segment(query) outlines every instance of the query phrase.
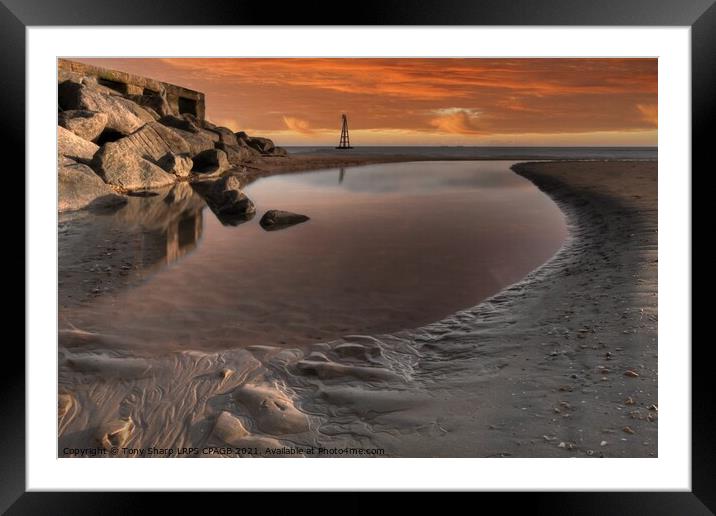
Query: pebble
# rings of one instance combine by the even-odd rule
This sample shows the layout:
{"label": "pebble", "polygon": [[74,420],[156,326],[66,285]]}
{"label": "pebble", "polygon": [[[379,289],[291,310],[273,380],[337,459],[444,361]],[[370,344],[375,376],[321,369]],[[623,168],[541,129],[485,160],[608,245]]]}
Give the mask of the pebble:
{"label": "pebble", "polygon": [[607,445],[608,444],[606,440],[605,442],[604,440],[600,442],[600,446],[603,447]]}
{"label": "pebble", "polygon": [[639,377],[639,374],[636,372],[632,370],[628,370],[624,372],[624,376],[630,377],[634,378]]}
{"label": "pebble", "polygon": [[627,426],[626,425],[623,429],[622,428],[623,432],[630,434],[635,434],[635,432],[631,427]]}

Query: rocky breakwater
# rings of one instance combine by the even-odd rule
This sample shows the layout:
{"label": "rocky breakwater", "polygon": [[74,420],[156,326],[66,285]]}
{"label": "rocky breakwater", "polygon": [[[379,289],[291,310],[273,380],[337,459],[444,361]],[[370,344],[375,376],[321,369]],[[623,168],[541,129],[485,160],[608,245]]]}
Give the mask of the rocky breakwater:
{"label": "rocky breakwater", "polygon": [[239,174],[246,165],[266,157],[286,156],[287,152],[267,138],[252,137],[243,132],[235,132],[188,113],[180,113],[167,100],[165,91],[151,92],[141,95],[123,93],[99,83],[94,76],[72,78],[58,83],[58,208],[60,212],[118,206],[126,204],[126,195],[164,187],[177,182],[188,182],[205,197],[211,209],[222,217],[237,221],[254,215],[253,205],[240,190],[240,180],[227,180],[225,176]]}

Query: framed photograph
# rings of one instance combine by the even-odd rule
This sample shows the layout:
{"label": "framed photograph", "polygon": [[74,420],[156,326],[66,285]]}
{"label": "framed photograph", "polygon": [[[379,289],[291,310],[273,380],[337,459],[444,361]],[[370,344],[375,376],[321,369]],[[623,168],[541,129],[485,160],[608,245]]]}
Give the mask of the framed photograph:
{"label": "framed photograph", "polygon": [[[8,348],[0,507],[10,513],[129,513],[134,507],[124,491],[527,491],[532,512],[710,514],[716,504],[708,352],[691,344],[691,169],[706,165],[706,128],[714,114],[716,9],[712,1],[534,2],[363,3],[347,17],[307,14],[305,5],[276,9],[234,2],[125,4],[71,0],[56,2],[1,0],[5,141],[25,172],[25,351]],[[317,13],[337,12],[327,4],[310,8]]]}

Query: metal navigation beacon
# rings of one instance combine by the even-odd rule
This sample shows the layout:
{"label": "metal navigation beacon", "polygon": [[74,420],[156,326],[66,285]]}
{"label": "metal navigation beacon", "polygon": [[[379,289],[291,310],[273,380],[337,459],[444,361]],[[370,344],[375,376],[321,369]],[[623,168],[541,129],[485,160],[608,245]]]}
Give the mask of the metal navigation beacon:
{"label": "metal navigation beacon", "polygon": [[346,114],[342,114],[342,126],[339,144],[335,149],[352,149],[349,138],[348,129],[347,118]]}

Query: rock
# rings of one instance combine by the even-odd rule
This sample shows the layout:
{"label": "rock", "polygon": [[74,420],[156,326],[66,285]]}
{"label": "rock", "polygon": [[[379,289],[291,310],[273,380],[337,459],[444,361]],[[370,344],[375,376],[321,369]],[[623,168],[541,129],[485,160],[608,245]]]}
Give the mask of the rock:
{"label": "rock", "polygon": [[624,372],[624,376],[630,377],[634,378],[639,377],[639,374],[636,372],[632,370],[628,370]]}
{"label": "rock", "polygon": [[225,152],[229,161],[230,165],[236,167],[248,162],[250,162],[255,158],[260,155],[257,151],[247,146],[242,147],[237,145],[235,146],[219,142],[215,144],[215,147]]}
{"label": "rock", "polygon": [[159,119],[160,123],[168,127],[179,129],[193,133],[199,132],[200,126],[192,121],[189,117],[182,117],[176,116],[172,114],[164,115]]}
{"label": "rock", "polygon": [[261,217],[260,224],[264,230],[272,230],[281,229],[310,220],[308,216],[280,210],[269,210]]}
{"label": "rock", "polygon": [[89,163],[99,148],[97,145],[78,136],[64,127],[58,126],[58,155],[67,157],[76,161],[84,163]]}
{"label": "rock", "polygon": [[108,116],[104,113],[82,110],[70,110],[58,113],[58,124],[63,127],[69,130],[84,140],[91,141],[96,139],[102,132],[107,124]]}
{"label": "rock", "polygon": [[73,211],[88,208],[101,208],[124,205],[127,201],[123,196],[118,195],[91,169],[86,165],[76,163],[60,166],[58,170],[58,208],[59,212]]}
{"label": "rock", "polygon": [[276,146],[273,150],[272,149],[271,155],[278,156],[287,156],[288,152],[285,148]]}
{"label": "rock", "polygon": [[189,146],[189,152],[192,157],[197,155],[203,152],[214,148],[215,144],[214,140],[213,140],[204,134],[205,132],[198,129],[196,133],[176,128],[172,129],[171,130],[184,139]]}
{"label": "rock", "polygon": [[631,427],[627,426],[626,426],[622,429],[624,433],[633,434],[635,433],[633,429]]}
{"label": "rock", "polygon": [[132,101],[146,109],[148,108],[155,112],[160,118],[160,122],[162,117],[173,116],[175,113],[164,96],[157,94],[149,94],[145,95],[137,95],[129,97]]}
{"label": "rock", "polygon": [[149,111],[145,109],[136,103],[130,100],[123,97],[117,97],[116,99],[119,103],[123,104],[126,108],[141,120],[145,123],[154,122],[157,120],[157,117],[152,115]]}
{"label": "rock", "polygon": [[219,142],[231,146],[238,146],[238,141],[236,137],[233,132],[229,129],[224,127],[214,127],[216,128],[208,129],[212,132],[217,134],[219,138]]}
{"label": "rock", "polygon": [[245,140],[248,145],[253,148],[257,150],[262,154],[267,154],[271,152],[274,148],[273,141],[267,138],[257,137],[250,137]]}
{"label": "rock", "polygon": [[116,141],[117,148],[123,150],[128,153],[135,153],[143,158],[156,163],[168,153],[177,154],[190,154],[190,146],[181,136],[174,131],[157,122],[152,122],[145,125],[135,132],[130,135]]}
{"label": "rock", "polygon": [[104,144],[95,155],[92,161],[92,168],[103,178],[106,183],[128,190],[140,190],[156,188],[175,183],[175,176],[166,172],[159,167],[117,142],[111,142]]}
{"label": "rock", "polygon": [[130,134],[146,123],[131,110],[127,108],[126,100],[118,96],[101,94],[98,90],[70,81],[66,81],[58,85],[58,98],[60,107],[64,110],[85,110],[104,113],[108,116],[106,128],[124,135]]}
{"label": "rock", "polygon": [[241,184],[238,178],[232,175],[229,175],[208,184],[196,184],[198,191],[203,194],[208,205],[223,224],[235,225],[244,221],[249,220],[255,215],[255,207],[253,203],[241,190]]}
{"label": "rock", "polygon": [[113,89],[98,83],[97,77],[91,76],[82,76],[77,80],[73,81],[95,90],[100,93],[107,95],[116,96],[121,96],[121,93]]}
{"label": "rock", "polygon": [[230,168],[227,156],[224,151],[217,149],[208,149],[194,156],[193,160],[194,166],[192,171],[207,177],[217,176]]}
{"label": "rock", "polygon": [[165,171],[173,174],[178,177],[188,177],[191,173],[193,166],[193,160],[187,155],[179,155],[171,153],[167,153],[164,157],[159,160],[158,165]]}

